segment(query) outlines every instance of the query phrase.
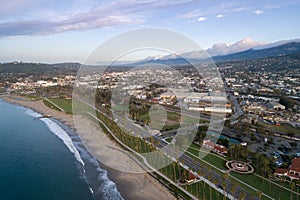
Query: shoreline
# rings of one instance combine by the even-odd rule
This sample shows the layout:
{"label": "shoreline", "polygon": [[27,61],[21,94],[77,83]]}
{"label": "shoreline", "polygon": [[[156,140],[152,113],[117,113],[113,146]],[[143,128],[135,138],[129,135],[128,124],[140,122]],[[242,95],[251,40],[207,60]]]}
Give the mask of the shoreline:
{"label": "shoreline", "polygon": [[[139,167],[127,154],[123,153],[121,148],[113,141],[106,136],[101,129],[84,118],[80,119],[82,127],[75,126],[73,115],[67,114],[61,111],[57,111],[48,107],[40,100],[32,100],[19,96],[9,94],[11,95],[1,95],[0,98],[1,99],[9,103],[31,109],[43,115],[51,115],[52,118],[57,120],[74,131],[74,133],[79,135],[82,143],[89,152],[96,158],[99,163],[101,168],[107,171],[108,177],[116,184],[117,188],[121,195],[125,200],[130,199],[163,199],[176,199],[170,191],[157,180],[147,173],[133,173],[123,172],[110,167],[116,165],[120,166],[120,161],[125,171],[139,171]],[[89,126],[90,130],[86,130],[86,126]],[[95,134],[95,132],[102,132],[102,134]],[[100,140],[102,145],[98,145]],[[100,161],[105,161],[104,164]],[[106,165],[108,162],[109,166]],[[95,141],[98,141],[96,144]],[[76,130],[80,129],[80,131]]]}

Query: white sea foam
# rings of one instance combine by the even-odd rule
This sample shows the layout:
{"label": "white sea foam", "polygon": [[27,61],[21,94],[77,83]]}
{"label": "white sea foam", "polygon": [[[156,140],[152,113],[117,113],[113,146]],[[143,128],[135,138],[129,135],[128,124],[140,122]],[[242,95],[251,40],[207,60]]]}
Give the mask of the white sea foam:
{"label": "white sea foam", "polygon": [[94,192],[92,188],[90,186],[89,188],[91,193],[93,194]]}
{"label": "white sea foam", "polygon": [[91,155],[86,155],[90,157],[91,158],[87,161],[92,164],[96,167],[96,171],[98,171],[98,179],[100,184],[102,182],[101,186],[99,188],[95,189],[96,193],[100,192],[100,193],[104,194],[103,200],[110,199],[123,200],[123,198],[119,192],[115,183],[109,179],[108,175],[106,170],[101,168],[99,165],[98,161],[90,154]]}
{"label": "white sea foam", "polygon": [[51,132],[52,132],[61,139],[70,151],[71,152],[73,153],[78,162],[80,162],[84,167],[84,163],[78,151],[75,147],[73,143],[71,138],[69,136],[58,124],[54,122],[51,119],[45,118],[40,119],[45,123]]}
{"label": "white sea foam", "polygon": [[30,109],[26,109],[25,113],[30,116],[35,117],[35,118],[42,117],[42,115],[41,114],[34,111]]}
{"label": "white sea foam", "polygon": [[101,180],[104,181],[104,187],[103,187],[99,190],[105,194],[104,198],[105,200],[114,199],[118,199],[123,200],[123,198],[119,192],[115,183],[108,178],[107,171],[100,168],[99,168],[102,172]]}

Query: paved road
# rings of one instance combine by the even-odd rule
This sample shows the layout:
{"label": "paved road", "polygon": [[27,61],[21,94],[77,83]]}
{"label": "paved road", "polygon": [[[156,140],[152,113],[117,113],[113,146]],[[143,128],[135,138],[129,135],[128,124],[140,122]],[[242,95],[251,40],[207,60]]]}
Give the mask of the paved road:
{"label": "paved road", "polygon": [[237,100],[234,95],[230,92],[228,94],[230,98],[231,102],[232,101],[234,105],[234,111],[235,111],[234,115],[231,116],[231,119],[234,121],[238,119],[239,117],[243,115],[243,112],[238,102],[237,101]]}

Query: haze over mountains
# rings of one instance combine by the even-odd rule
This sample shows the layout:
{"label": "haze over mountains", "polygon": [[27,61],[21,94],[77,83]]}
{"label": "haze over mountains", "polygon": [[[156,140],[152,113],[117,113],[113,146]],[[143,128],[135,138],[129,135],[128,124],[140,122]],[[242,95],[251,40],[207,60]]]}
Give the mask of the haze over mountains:
{"label": "haze over mountains", "polygon": [[[300,55],[300,39],[289,40],[281,41],[273,43],[263,43],[255,42],[251,39],[247,38],[231,45],[225,44],[217,44],[203,52],[189,52],[181,54],[172,54],[164,56],[149,57],[145,59],[133,62],[119,63],[119,66],[131,66],[144,65],[156,63],[156,64],[175,65],[181,65],[188,64],[187,59],[191,62],[195,63],[199,63],[205,61],[208,57],[210,53],[212,59],[217,62],[223,61],[246,60],[289,55]],[[53,71],[54,73],[60,71],[71,71],[75,72],[82,65],[79,63],[71,63],[73,62],[65,63],[50,64],[36,63],[11,62],[7,63],[0,64],[0,73],[28,73],[32,72],[35,73],[41,70]]]}
{"label": "haze over mountains", "polygon": [[285,40],[279,41],[273,43],[257,42],[253,40],[250,38],[246,38],[244,39],[239,41],[233,44],[221,43],[215,44],[210,48],[207,49],[202,52],[187,52],[180,54],[170,54],[165,56],[161,56],[149,57],[144,60],[158,60],[158,59],[162,60],[173,59],[181,57],[181,56],[185,58],[192,59],[203,59],[207,58],[207,56],[211,57],[222,56],[236,53],[241,52],[252,49],[255,50],[266,49],[280,46],[284,44],[293,43],[293,42],[298,43],[300,42],[300,39]]}
{"label": "haze over mountains", "polygon": [[223,47],[216,47],[206,50],[212,52],[227,52],[234,51],[238,49],[246,49],[246,50],[228,54],[222,55],[211,56],[205,51],[184,53],[179,55],[178,54],[174,55],[172,54],[158,58],[158,57],[152,58],[154,59],[148,58],[135,63],[135,65],[140,65],[153,63],[169,65],[179,65],[188,64],[187,60],[190,62],[197,63],[202,62],[209,58],[217,62],[220,61],[226,61],[254,59],[279,56],[289,55],[296,54],[300,54],[300,39],[294,40],[282,41],[270,44],[258,44],[248,39],[236,43],[232,45],[227,45],[227,48],[223,45],[217,45]]}

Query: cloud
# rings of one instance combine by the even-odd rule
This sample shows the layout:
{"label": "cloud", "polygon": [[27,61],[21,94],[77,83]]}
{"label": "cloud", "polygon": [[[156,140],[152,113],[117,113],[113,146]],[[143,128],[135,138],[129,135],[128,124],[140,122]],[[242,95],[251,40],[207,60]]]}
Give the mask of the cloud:
{"label": "cloud", "polygon": [[177,15],[178,18],[189,19],[196,19],[202,16],[207,16],[212,15],[219,16],[221,19],[223,15],[229,13],[248,12],[252,12],[257,15],[261,15],[262,14],[267,10],[284,7],[285,6],[296,5],[300,5],[299,0],[290,0],[292,1],[278,3],[267,1],[263,2],[262,0],[260,3],[260,9],[257,9],[257,2],[253,1],[235,1],[227,2],[222,4],[214,5],[209,5],[211,6],[204,5],[200,7],[190,11],[183,13]]}
{"label": "cloud", "polygon": [[207,18],[203,17],[199,17],[198,20],[200,22],[207,20]]}
{"label": "cloud", "polygon": [[225,16],[221,14],[219,14],[215,17],[219,18],[223,18]]}
{"label": "cloud", "polygon": [[239,4],[231,2],[227,3],[224,3],[217,6],[214,6],[206,8],[197,9],[178,15],[179,18],[183,18],[187,19],[194,18],[198,18],[202,16],[213,15],[219,15],[219,13],[226,13],[235,12],[239,12],[250,9],[249,7],[240,6]]}
{"label": "cloud", "polygon": [[93,14],[89,15],[79,15],[63,20],[58,21],[42,20],[23,20],[12,22],[0,23],[0,37],[14,36],[37,35],[44,35],[55,34],[64,32],[69,31],[74,31],[92,29],[96,28],[112,26],[124,24],[137,23],[142,22],[138,20],[133,20],[124,15],[106,16],[93,16]]}
{"label": "cloud", "polygon": [[[120,0],[113,3],[99,3],[95,2],[91,7],[84,10],[76,10],[66,11],[63,13],[56,12],[51,10],[36,11],[37,16],[44,16],[44,18],[27,20],[23,19],[20,20],[0,22],[0,37],[14,36],[43,35],[55,34],[70,31],[82,31],[90,29],[95,29],[104,27],[108,27],[127,24],[142,23],[146,21],[140,17],[144,15],[139,15],[139,13],[147,12],[150,10],[163,9],[169,7],[188,4],[194,1],[192,0],[175,0],[171,1],[151,0]],[[17,2],[23,0],[11,0]],[[41,14],[46,12],[46,15]]]}
{"label": "cloud", "polygon": [[224,43],[214,44],[211,48],[207,49],[207,52],[211,55],[213,56],[218,55],[224,55],[239,52],[243,51],[265,44],[264,42],[256,42],[254,41],[250,38],[246,38],[233,44],[228,44]]}
{"label": "cloud", "polygon": [[252,12],[255,13],[253,14],[260,15],[264,13],[264,11],[262,10],[256,10]]}
{"label": "cloud", "polygon": [[172,59],[182,57],[190,59],[203,59],[207,58],[211,56],[218,56],[225,55],[233,53],[235,53],[247,50],[252,48],[263,47],[267,44],[263,42],[256,42],[254,41],[250,38],[246,38],[233,44],[228,44],[224,43],[214,44],[212,47],[205,50],[197,51],[186,52],[178,55],[177,53],[173,54],[166,55],[153,57],[150,57],[150,59],[156,59],[158,58],[163,60],[168,59]]}

